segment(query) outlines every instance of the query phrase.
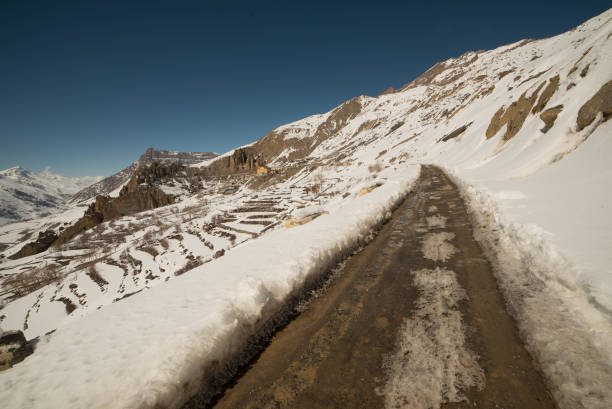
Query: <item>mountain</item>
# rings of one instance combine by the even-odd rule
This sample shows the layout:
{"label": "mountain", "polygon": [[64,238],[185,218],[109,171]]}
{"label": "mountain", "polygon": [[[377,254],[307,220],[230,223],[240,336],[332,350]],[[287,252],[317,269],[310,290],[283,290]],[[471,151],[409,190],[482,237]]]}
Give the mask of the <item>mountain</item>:
{"label": "mountain", "polygon": [[0,172],[0,225],[26,219],[38,218],[61,211],[66,209],[65,202],[76,192],[103,179],[99,177],[90,177],[72,178],[52,173],[47,169],[39,173],[35,173],[21,167],[17,166],[1,171]]}
{"label": "mountain", "polygon": [[151,147],[142,154],[139,159],[126,168],[87,187],[77,192],[73,196],[70,200],[71,203],[81,203],[89,201],[99,195],[112,195],[114,192],[118,194],[118,190],[126,183],[127,183],[134,173],[140,166],[152,164],[154,162],[166,163],[167,164],[177,162],[188,166],[198,164],[214,158],[218,154],[211,152],[178,152],[163,150],[158,150]]}
{"label": "mountain", "polygon": [[[132,214],[105,219],[61,244],[43,252],[15,260],[9,259],[26,245],[74,227],[83,213],[69,212],[24,224],[18,229],[0,228],[0,263],[4,292],[0,323],[4,329],[21,328],[28,338],[44,337],[36,357],[0,375],[0,382],[12,382],[15,388],[0,394],[7,407],[45,406],[49,395],[57,396],[56,406],[178,407],[210,368],[233,368],[235,354],[257,330],[268,331],[266,320],[356,249],[364,245],[399,202],[410,193],[421,164],[438,164],[459,189],[475,230],[474,237],[495,269],[496,279],[528,349],[542,371],[559,408],[609,408],[612,404],[612,325],[612,265],[611,170],[609,158],[612,151],[612,9],[567,33],[540,40],[524,40],[489,51],[475,51],[443,61],[398,90],[390,89],[375,97],[360,95],[331,110],[277,128],[251,144],[215,157],[188,158],[195,173],[162,165],[150,166],[137,176],[131,167],[74,200],[88,200],[98,193],[116,191],[134,176],[127,189],[149,183],[170,195],[177,176],[202,178],[176,202],[163,206],[133,206]],[[40,376],[41,366],[61,380],[53,391]],[[167,164],[180,155],[165,152],[158,155]],[[134,163],[151,163],[156,153],[152,151]],[[108,395],[108,385],[117,385],[117,393]],[[91,353],[106,359],[102,366]]]}

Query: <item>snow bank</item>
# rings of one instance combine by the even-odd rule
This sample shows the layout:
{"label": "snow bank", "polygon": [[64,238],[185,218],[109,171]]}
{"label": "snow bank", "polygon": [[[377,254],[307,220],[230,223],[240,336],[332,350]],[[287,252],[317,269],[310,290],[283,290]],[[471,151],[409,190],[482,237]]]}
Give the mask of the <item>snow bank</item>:
{"label": "snow bank", "polygon": [[513,222],[503,216],[493,198],[484,189],[475,187],[454,176],[454,181],[459,187],[468,206],[474,227],[475,237],[493,264],[498,282],[512,313],[516,319],[523,339],[544,373],[551,391],[560,408],[612,408],[612,329],[609,315],[604,312],[585,288],[568,278],[577,276],[573,266],[550,242],[542,230],[536,227]]}
{"label": "snow bank", "polygon": [[155,287],[59,327],[55,333],[41,339],[34,354],[17,366],[0,374],[0,400],[5,408],[37,408],[176,407],[197,390],[203,375],[211,368],[219,368],[234,354],[244,348],[247,339],[297,291],[366,241],[374,228],[384,220],[388,212],[407,192],[418,173],[418,167],[411,167],[366,196],[337,202],[330,212],[305,225],[292,229],[281,229],[236,247],[230,255],[199,267],[160,286]]}

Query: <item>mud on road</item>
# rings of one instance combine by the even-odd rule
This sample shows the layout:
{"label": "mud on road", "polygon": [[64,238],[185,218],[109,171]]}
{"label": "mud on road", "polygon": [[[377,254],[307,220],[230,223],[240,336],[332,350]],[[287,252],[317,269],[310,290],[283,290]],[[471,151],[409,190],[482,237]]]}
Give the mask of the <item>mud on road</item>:
{"label": "mud on road", "polygon": [[253,364],[215,403],[215,408],[347,408],[422,407],[475,408],[555,408],[540,375],[520,340],[515,323],[507,313],[490,266],[474,238],[466,209],[457,189],[439,168],[424,165],[414,189],[371,243],[347,261],[340,273],[321,297],[312,301],[306,310],[275,335],[272,341]]}

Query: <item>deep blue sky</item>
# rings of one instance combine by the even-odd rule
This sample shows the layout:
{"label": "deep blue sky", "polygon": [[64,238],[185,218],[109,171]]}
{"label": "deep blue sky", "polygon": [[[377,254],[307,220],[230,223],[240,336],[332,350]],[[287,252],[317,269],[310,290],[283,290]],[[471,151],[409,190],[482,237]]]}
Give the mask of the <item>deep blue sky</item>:
{"label": "deep blue sky", "polygon": [[329,110],[348,99],[361,94],[376,95],[390,86],[398,87],[415,78],[438,61],[458,56],[468,50],[489,49],[525,38],[541,38],[561,33],[608,9],[609,1],[522,1],[472,3],[431,1],[415,6],[411,2],[357,1],[335,5],[306,1],[292,5],[261,2],[243,3],[227,1],[211,7],[208,2],[165,2],[17,1],[3,0],[0,6],[0,170],[17,164],[38,172],[49,165],[52,171],[72,176],[108,175],[130,164],[149,146],[170,150],[223,152],[261,137],[276,126]]}

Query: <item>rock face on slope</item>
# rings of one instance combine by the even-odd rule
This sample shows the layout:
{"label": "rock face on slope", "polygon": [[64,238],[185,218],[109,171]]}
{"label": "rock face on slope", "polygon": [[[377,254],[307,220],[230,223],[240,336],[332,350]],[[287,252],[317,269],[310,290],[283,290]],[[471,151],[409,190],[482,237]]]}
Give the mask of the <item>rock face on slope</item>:
{"label": "rock face on slope", "polygon": [[174,184],[181,180],[185,182],[182,186],[188,189],[195,189],[200,186],[201,173],[199,169],[186,167],[179,163],[164,164],[159,162],[154,162],[149,166],[144,166],[137,169],[131,179],[121,190],[117,198],[101,195],[97,196],[95,201],[89,205],[83,216],[73,225],[65,229],[57,236],[54,232],[48,231],[40,234],[37,240],[27,244],[18,252],[11,256],[12,260],[40,253],[52,246],[57,246],[68,242],[77,235],[103,222],[119,217],[153,209],[170,204],[175,203],[176,199],[175,195],[163,191],[163,184],[171,180]]}
{"label": "rock face on slope", "polygon": [[540,114],[540,119],[545,123],[545,127],[541,130],[546,133],[554,124],[558,115],[563,109],[563,105],[559,105],[554,107],[553,107],[546,110]]}
{"label": "rock face on slope", "polygon": [[46,250],[57,240],[58,236],[52,230],[48,230],[43,232],[40,232],[38,238],[34,242],[28,243],[23,247],[22,247],[20,251],[9,257],[11,259],[17,259],[29,256],[40,253]]}
{"label": "rock face on slope", "polygon": [[118,198],[111,198],[107,196],[98,196],[95,201],[89,207],[82,218],[61,233],[57,240],[53,242],[53,246],[64,244],[77,235],[103,222],[111,220],[115,218],[161,207],[175,202],[174,197],[163,192],[161,189],[147,186],[140,186],[131,191],[123,190]]}
{"label": "rock face on slope", "polygon": [[200,168],[188,167],[178,162],[166,163],[155,161],[149,165],[142,166],[138,168],[128,182],[122,188],[119,195],[120,197],[128,193],[135,191],[141,186],[158,187],[163,189],[164,185],[170,185],[175,186],[178,184],[182,185],[186,189],[196,190],[200,184],[200,182],[204,173]]}
{"label": "rock face on slope", "polygon": [[577,119],[577,129],[580,130],[591,124],[595,119],[600,111],[603,115],[603,121],[608,120],[612,115],[612,79],[602,86],[599,91],[580,108]]}
{"label": "rock face on slope", "polygon": [[502,107],[497,111],[491,120],[486,132],[486,137],[490,138],[496,135],[499,130],[505,125],[507,125],[505,134],[503,136],[503,140],[506,141],[510,139],[518,133],[537,100],[539,92],[545,83],[543,82],[538,87],[529,97],[526,90],[519,99],[513,102],[508,108]]}
{"label": "rock face on slope", "polygon": [[231,155],[216,160],[209,168],[209,172],[212,174],[229,174],[241,172],[255,172],[260,167],[265,166],[264,156],[253,147],[237,148]]}
{"label": "rock face on slope", "polygon": [[550,79],[548,84],[540,96],[537,103],[532,109],[532,113],[535,114],[542,111],[550,100],[559,87],[560,78],[558,74]]}
{"label": "rock face on slope", "polygon": [[169,179],[187,175],[196,176],[199,170],[195,168],[188,168],[178,163],[165,164],[158,162],[154,162],[149,166],[144,166],[137,169],[131,179],[121,190],[117,199],[101,195],[97,196],[95,202],[90,204],[83,217],[74,224],[62,232],[53,245],[60,245],[69,241],[75,236],[101,223],[119,217],[153,209],[175,203],[175,196],[164,192],[160,185]]}
{"label": "rock face on slope", "polygon": [[14,365],[24,360],[25,358],[33,353],[33,349],[31,345],[27,343],[25,336],[22,331],[17,330],[13,331],[6,331],[0,335],[0,371],[8,369]]}
{"label": "rock face on slope", "polygon": [[284,152],[287,152],[285,157],[289,160],[301,159],[307,156],[323,142],[337,133],[343,128],[362,111],[364,97],[356,97],[344,103],[329,113],[324,121],[315,127],[309,128],[281,127],[273,130],[253,145],[253,149],[267,158],[275,158]]}
{"label": "rock face on slope", "polygon": [[155,162],[162,164],[166,164],[179,163],[187,166],[196,164],[218,156],[215,152],[177,152],[162,150],[158,150],[154,148],[148,148],[140,158],[128,167],[115,174],[110,176],[95,184],[76,193],[70,200],[73,204],[89,200],[99,195],[108,195],[126,183],[133,176],[137,169],[153,164]]}

